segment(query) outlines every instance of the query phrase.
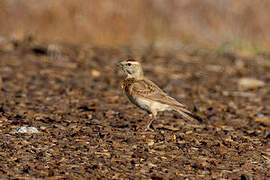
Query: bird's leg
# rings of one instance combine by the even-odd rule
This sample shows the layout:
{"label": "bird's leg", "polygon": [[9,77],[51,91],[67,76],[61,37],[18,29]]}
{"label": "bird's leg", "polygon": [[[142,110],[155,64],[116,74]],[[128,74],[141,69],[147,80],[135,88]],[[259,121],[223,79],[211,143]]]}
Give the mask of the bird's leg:
{"label": "bird's leg", "polygon": [[153,128],[152,124],[155,119],[156,121],[156,117],[157,113],[153,113],[149,115],[150,117],[150,121],[149,119],[148,123],[146,127],[146,130],[153,130]]}

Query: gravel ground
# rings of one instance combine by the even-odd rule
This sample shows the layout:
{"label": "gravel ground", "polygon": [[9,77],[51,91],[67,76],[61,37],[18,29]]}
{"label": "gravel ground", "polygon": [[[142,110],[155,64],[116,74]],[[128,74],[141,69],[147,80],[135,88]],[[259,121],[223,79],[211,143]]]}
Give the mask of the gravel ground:
{"label": "gravel ground", "polygon": [[[155,132],[145,132],[144,127],[148,120],[147,114],[130,103],[121,90],[119,85],[124,76],[113,64],[118,61],[134,55],[138,52],[127,47],[114,49],[95,47],[82,47],[67,45],[60,46],[41,44],[34,44],[27,42],[12,42],[0,50],[0,76],[2,80],[0,94],[0,179],[31,179],[35,178],[68,179],[170,179],[188,178],[193,179],[270,179],[270,147],[269,143],[270,135],[270,61],[268,56],[260,56],[252,58],[238,57],[232,54],[216,54],[208,52],[194,51],[189,52],[179,51],[173,53],[149,48],[141,52],[140,59],[143,64],[146,76],[155,82],[172,96],[186,104],[204,120],[200,122],[189,122],[184,120],[176,113],[160,113],[158,120],[154,122]],[[22,127],[30,127],[37,128],[32,132],[26,133]]]}

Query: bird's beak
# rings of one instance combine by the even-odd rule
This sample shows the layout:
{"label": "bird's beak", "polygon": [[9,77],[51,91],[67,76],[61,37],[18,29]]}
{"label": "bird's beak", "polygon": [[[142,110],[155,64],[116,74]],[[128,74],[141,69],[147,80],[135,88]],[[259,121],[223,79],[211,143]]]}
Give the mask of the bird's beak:
{"label": "bird's beak", "polygon": [[122,66],[121,62],[119,62],[115,63],[116,66],[121,67]]}

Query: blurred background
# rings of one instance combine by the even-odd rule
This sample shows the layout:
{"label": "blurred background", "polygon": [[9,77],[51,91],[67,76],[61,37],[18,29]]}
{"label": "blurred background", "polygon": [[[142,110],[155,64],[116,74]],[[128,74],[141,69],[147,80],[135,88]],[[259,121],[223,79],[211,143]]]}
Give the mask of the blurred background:
{"label": "blurred background", "polygon": [[125,46],[127,45],[137,47],[152,45],[163,48],[179,48],[186,46],[209,49],[221,52],[232,52],[247,56],[252,55],[257,55],[267,51],[270,46],[270,23],[269,19],[270,15],[270,0],[264,0],[257,1],[251,0],[203,0],[171,0],[167,1],[161,0],[131,0],[133,1],[119,0],[115,1],[107,0],[100,1],[96,0],[48,0],[44,1],[28,0],[0,0],[0,36],[18,40],[22,40],[26,38],[31,37],[41,42],[68,43],[77,44],[92,44],[113,47]]}
{"label": "blurred background", "polygon": [[[136,179],[199,179],[259,179],[267,179],[270,175],[270,140],[270,0],[0,0],[0,179],[61,179]],[[173,97],[187,105],[190,110],[203,118],[202,122],[186,121],[176,114],[170,113],[161,114],[154,123],[155,131],[147,133],[143,129],[149,119],[147,115],[133,105],[123,93],[119,84],[125,75],[113,63],[129,57],[137,58],[142,62],[145,75]]]}

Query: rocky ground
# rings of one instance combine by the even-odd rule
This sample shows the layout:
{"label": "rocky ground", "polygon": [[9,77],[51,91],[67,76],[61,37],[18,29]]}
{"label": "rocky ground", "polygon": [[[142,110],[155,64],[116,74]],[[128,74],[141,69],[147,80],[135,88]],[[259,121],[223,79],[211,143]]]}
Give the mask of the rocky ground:
{"label": "rocky ground", "polygon": [[[15,178],[20,179],[47,178],[58,179],[176,179],[180,178],[197,179],[266,179],[270,178],[270,57],[266,55],[250,58],[239,57],[232,54],[218,54],[194,50],[190,51],[175,51],[168,52],[151,48],[140,50],[140,58],[144,66],[145,74],[172,96],[189,106],[192,110],[204,119],[200,122],[189,122],[184,120],[176,113],[161,113],[152,126],[156,127],[154,132],[145,132],[143,127],[147,124],[148,117],[144,112],[130,103],[120,89],[120,82],[123,78],[123,74],[114,66],[115,62],[138,54],[137,50],[126,47],[115,49],[83,46],[34,44],[27,42],[11,42],[0,48],[0,75],[2,79],[0,94],[0,175],[1,179]],[[36,128],[34,132],[23,131],[21,127],[31,127]]]}

